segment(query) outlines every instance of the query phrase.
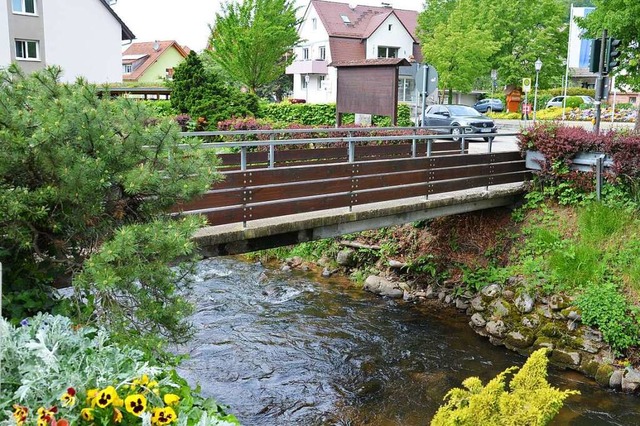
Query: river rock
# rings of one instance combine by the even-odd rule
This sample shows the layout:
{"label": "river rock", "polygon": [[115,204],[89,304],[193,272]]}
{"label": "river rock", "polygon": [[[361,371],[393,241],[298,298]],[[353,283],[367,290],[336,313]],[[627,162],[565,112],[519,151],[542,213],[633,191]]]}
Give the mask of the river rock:
{"label": "river rock", "polygon": [[397,284],[379,276],[371,275],[366,280],[363,288],[367,291],[381,296],[393,298],[402,298],[404,294],[404,290],[400,289]]}
{"label": "river rock", "polygon": [[281,271],[286,272],[290,272],[291,270],[291,266],[287,264],[283,265],[282,264]]}
{"label": "river rock", "polygon": [[324,267],[322,273],[322,277],[326,278],[331,277],[332,273],[332,272],[328,267]]}
{"label": "river rock", "polygon": [[505,300],[512,301],[513,301],[515,294],[512,290],[504,290],[502,294],[502,296]]}
{"label": "river rock", "polygon": [[610,381],[611,376],[615,370],[611,365],[607,364],[601,364],[596,373],[595,378],[596,382],[602,386],[608,386]]}
{"label": "river rock", "polygon": [[481,312],[485,310],[485,304],[481,296],[477,296],[471,300],[471,306],[474,311]]}
{"label": "river rock", "polygon": [[399,269],[406,267],[407,265],[406,263],[391,259],[388,263],[390,268]]}
{"label": "river rock", "polygon": [[501,290],[500,286],[497,284],[492,284],[483,288],[481,292],[484,296],[491,298],[493,298],[500,294]]}
{"label": "river rock", "polygon": [[471,325],[475,327],[485,327],[486,323],[486,321],[482,315],[478,313],[476,313],[471,316],[470,321]]}
{"label": "river rock", "polygon": [[428,285],[425,291],[425,297],[431,299],[437,298],[437,294],[435,293],[432,285]]}
{"label": "river rock", "polygon": [[579,322],[577,321],[581,321],[581,316],[578,312],[574,310],[570,310],[566,316],[568,320]]}
{"label": "river rock", "polygon": [[463,310],[465,310],[469,308],[469,302],[466,300],[462,298],[456,298],[455,303],[455,305],[456,309]]}
{"label": "river rock", "polygon": [[609,381],[609,386],[614,389],[620,389],[622,386],[623,375],[624,371],[622,370],[615,370],[611,375]]}
{"label": "river rock", "polygon": [[508,302],[502,299],[496,299],[489,304],[489,309],[493,316],[500,318],[508,316],[510,312]]}
{"label": "river rock", "polygon": [[577,330],[578,326],[578,325],[576,321],[568,320],[567,323],[567,327],[568,331],[573,331]]}
{"label": "river rock", "polygon": [[444,299],[445,299],[447,295],[446,292],[442,291],[441,290],[438,294],[438,300],[440,301],[444,301]]}
{"label": "river rock", "polygon": [[487,322],[486,327],[486,331],[491,335],[497,337],[501,339],[506,335],[507,330],[506,326],[502,320],[496,320]]}
{"label": "river rock", "polygon": [[554,295],[549,298],[549,305],[548,303],[549,308],[553,311],[558,311],[564,309],[568,306],[568,302],[566,298],[564,296],[560,295]]}
{"label": "river rock", "polygon": [[537,314],[531,314],[533,315],[524,316],[521,321],[522,325],[530,329],[534,329],[538,327],[540,323],[539,318]]}
{"label": "river rock", "polygon": [[622,391],[631,393],[636,391],[640,386],[640,372],[632,368],[626,370],[622,377],[621,384]]}
{"label": "river rock", "polygon": [[444,302],[447,304],[451,304],[453,300],[453,297],[452,296],[447,294],[444,299]]}
{"label": "river rock", "polygon": [[511,347],[520,349],[529,347],[533,342],[533,336],[529,334],[525,335],[518,331],[513,331],[508,333],[505,340],[505,344],[508,348],[512,348]]}
{"label": "river rock", "polygon": [[551,361],[562,365],[571,366],[575,367],[580,365],[581,357],[579,352],[572,351],[568,351],[561,349],[556,348],[552,352],[550,358]]}
{"label": "river rock", "polygon": [[517,309],[522,313],[528,313],[532,312],[534,305],[534,299],[528,293],[523,293],[515,298],[514,303]]}
{"label": "river rock", "polygon": [[349,266],[353,266],[355,263],[355,251],[352,249],[344,249],[339,252],[338,253],[336,257],[336,261],[339,265],[349,267]]}

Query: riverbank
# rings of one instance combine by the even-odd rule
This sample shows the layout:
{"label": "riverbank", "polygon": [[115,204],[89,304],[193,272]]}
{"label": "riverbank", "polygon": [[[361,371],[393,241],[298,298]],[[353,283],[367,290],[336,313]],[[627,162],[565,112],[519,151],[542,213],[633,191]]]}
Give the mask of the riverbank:
{"label": "riverbank", "polygon": [[[594,379],[602,386],[635,394],[640,387],[640,374],[634,366],[634,352],[618,355],[599,330],[584,323],[582,310],[577,305],[575,295],[567,292],[545,290],[522,273],[506,268],[521,249],[528,222],[515,222],[509,209],[495,209],[487,211],[438,219],[427,223],[419,223],[378,231],[365,232],[323,248],[315,262],[306,262],[300,257],[291,257],[282,265],[283,269],[317,269],[324,278],[337,273],[350,276],[366,290],[388,298],[402,298],[409,302],[435,301],[452,307],[469,318],[470,327],[495,345],[501,345],[526,356],[540,347],[550,348],[550,361],[558,367],[574,370]],[[574,214],[567,210],[562,213],[566,218]]]}

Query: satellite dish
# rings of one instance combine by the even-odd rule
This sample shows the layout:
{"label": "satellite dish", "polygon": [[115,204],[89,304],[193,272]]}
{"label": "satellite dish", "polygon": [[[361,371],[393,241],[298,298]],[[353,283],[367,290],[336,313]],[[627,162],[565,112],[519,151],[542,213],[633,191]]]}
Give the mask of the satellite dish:
{"label": "satellite dish", "polygon": [[355,10],[355,9],[357,6],[357,4],[353,2],[350,2],[349,5],[348,5],[351,10]]}

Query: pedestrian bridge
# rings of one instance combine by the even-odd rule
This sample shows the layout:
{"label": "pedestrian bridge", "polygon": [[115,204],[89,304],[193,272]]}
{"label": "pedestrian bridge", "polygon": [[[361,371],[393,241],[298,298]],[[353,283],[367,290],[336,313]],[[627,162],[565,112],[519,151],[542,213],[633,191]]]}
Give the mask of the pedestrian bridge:
{"label": "pedestrian bridge", "polygon": [[457,140],[420,128],[394,128],[346,129],[337,129],[218,132],[182,133],[186,137],[231,138],[242,139],[236,142],[207,142],[202,147],[216,150],[220,163],[219,170],[224,178],[199,199],[176,207],[175,214],[203,214],[211,225],[202,229],[195,236],[205,256],[237,254],[337,236],[364,230],[403,224],[426,219],[513,204],[524,191],[524,184],[531,176],[519,151],[493,152],[493,135],[467,134]]}

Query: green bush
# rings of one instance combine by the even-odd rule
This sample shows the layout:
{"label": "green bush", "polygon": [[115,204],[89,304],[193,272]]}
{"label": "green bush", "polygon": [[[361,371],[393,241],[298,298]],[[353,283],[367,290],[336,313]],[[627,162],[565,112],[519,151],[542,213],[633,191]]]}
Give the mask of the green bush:
{"label": "green bush", "polygon": [[[336,104],[316,104],[283,102],[281,103],[263,103],[260,107],[260,117],[271,121],[277,123],[276,127],[285,127],[292,123],[297,123],[309,126],[335,126],[336,122]],[[410,114],[410,106],[403,104],[398,104],[398,126],[408,127],[413,125]],[[372,116],[372,125],[380,127],[391,127],[391,118],[384,116]],[[343,114],[343,124],[353,124],[355,118],[354,114]]]}
{"label": "green bush", "polygon": [[197,54],[192,50],[183,63],[176,67],[171,85],[172,91],[171,104],[178,112],[188,114],[194,119],[198,120],[198,129],[206,129],[210,126],[214,131],[218,122],[232,117],[249,116],[254,116],[258,113],[259,101],[255,94],[244,93],[230,85],[211,69],[206,69]]}
{"label": "green bush", "polygon": [[516,425],[544,426],[550,423],[563,406],[565,399],[572,395],[578,395],[580,391],[568,390],[562,391],[551,386],[547,380],[547,368],[548,360],[546,354],[547,349],[539,349],[532,354],[520,370],[512,376],[507,392],[506,385],[507,376],[518,368],[509,368],[483,386],[479,378],[471,377],[462,382],[464,388],[455,388],[449,391],[445,397],[445,403],[436,413],[431,422],[432,426]]}
{"label": "green bush", "polygon": [[566,107],[569,108],[579,108],[584,102],[584,101],[581,97],[577,96],[568,96],[566,100]]}
{"label": "green bush", "polygon": [[615,284],[608,282],[589,283],[582,295],[577,299],[576,304],[582,311],[582,321],[588,325],[596,326],[602,331],[604,340],[619,354],[624,350],[640,343],[640,328],[637,308],[632,307]]}
{"label": "green bush", "polygon": [[[170,273],[168,265],[179,259],[190,259],[196,252],[189,238],[200,220],[176,221],[166,215],[168,209],[207,190],[215,179],[215,157],[199,148],[199,140],[179,138],[177,125],[171,119],[155,119],[143,103],[128,98],[100,99],[95,86],[80,81],[74,84],[59,84],[60,68],[49,68],[25,76],[16,66],[0,71],[0,139],[3,145],[0,155],[0,260],[3,264],[5,303],[12,303],[10,312],[14,320],[52,307],[31,297],[38,295],[41,285],[69,286],[84,271],[86,275],[73,312],[86,323],[111,318],[122,338],[150,344],[146,347],[157,349],[160,337],[169,335],[179,339],[183,336],[187,309],[172,309],[183,305],[180,290],[186,284],[179,280],[181,267]],[[136,321],[149,325],[151,321],[160,321],[148,329],[131,327]]]}
{"label": "green bush", "polygon": [[179,113],[173,108],[170,100],[140,100],[139,102],[144,103],[146,107],[154,116],[161,117],[172,117]]}

